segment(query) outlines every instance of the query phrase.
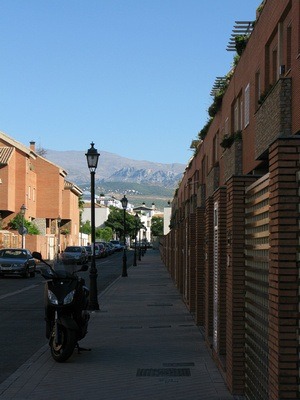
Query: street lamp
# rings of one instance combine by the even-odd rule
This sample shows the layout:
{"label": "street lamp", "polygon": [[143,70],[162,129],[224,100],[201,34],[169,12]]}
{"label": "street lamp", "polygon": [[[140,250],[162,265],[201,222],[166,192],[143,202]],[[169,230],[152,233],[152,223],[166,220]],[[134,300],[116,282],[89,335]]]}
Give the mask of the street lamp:
{"label": "street lamp", "polygon": [[135,240],[134,255],[134,259],[133,266],[137,266],[137,226],[139,219],[139,217],[137,213],[136,212],[134,219],[135,217]]}
{"label": "street lamp", "polygon": [[126,212],[128,201],[128,200],[125,195],[124,196],[121,200],[121,202],[123,210],[123,219],[124,237],[124,241],[123,258],[123,262],[122,277],[127,277],[127,264],[126,245]]}
{"label": "street lamp", "polygon": [[26,206],[23,204],[20,208],[20,213],[22,217],[22,224],[21,237],[22,235],[21,247],[24,248],[24,235],[27,231],[24,226],[24,218],[26,210]]}
{"label": "street lamp", "polygon": [[139,253],[138,260],[141,261],[141,227],[139,227]]}
{"label": "street lamp", "polygon": [[60,232],[61,218],[62,217],[58,216],[57,221],[58,232],[57,245],[57,261],[59,261],[60,253]]}
{"label": "street lamp", "polygon": [[95,172],[97,167],[98,161],[100,155],[94,147],[93,141],[90,148],[85,155],[86,155],[88,167],[90,171],[91,179],[91,230],[92,252],[90,274],[90,285],[89,306],[89,310],[99,310],[98,298],[97,291],[97,271],[95,259]]}
{"label": "street lamp", "polygon": [[146,244],[147,240],[146,233],[147,233],[147,229],[148,228],[144,227],[144,254],[146,253],[147,249],[147,242]]}

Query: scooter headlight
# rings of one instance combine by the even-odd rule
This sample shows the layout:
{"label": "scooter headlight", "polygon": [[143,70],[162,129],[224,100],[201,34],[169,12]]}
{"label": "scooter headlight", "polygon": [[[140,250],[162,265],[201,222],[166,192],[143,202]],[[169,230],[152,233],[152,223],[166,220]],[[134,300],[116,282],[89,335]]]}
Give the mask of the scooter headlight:
{"label": "scooter headlight", "polygon": [[50,302],[51,303],[55,305],[58,305],[58,300],[54,293],[50,290],[48,288],[48,298]]}
{"label": "scooter headlight", "polygon": [[73,301],[74,296],[75,292],[75,290],[74,290],[70,292],[69,292],[67,296],[64,299],[64,305],[69,304]]}

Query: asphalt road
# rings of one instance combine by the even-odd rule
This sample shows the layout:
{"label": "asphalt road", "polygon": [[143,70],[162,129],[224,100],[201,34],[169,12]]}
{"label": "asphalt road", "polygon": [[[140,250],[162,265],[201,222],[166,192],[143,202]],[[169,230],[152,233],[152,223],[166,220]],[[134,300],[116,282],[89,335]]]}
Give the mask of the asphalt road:
{"label": "asphalt road", "polygon": [[[45,336],[44,309],[44,305],[43,301],[45,280],[38,274],[33,278],[25,279],[17,277],[6,277],[0,279],[0,383],[8,377],[39,349],[48,342]],[[121,275],[122,271],[122,252],[120,252],[96,261],[98,273],[97,286],[99,294],[102,291]],[[133,251],[127,251],[127,262],[128,268],[133,262]],[[79,275],[85,278],[87,286],[89,287],[89,272],[83,272]]]}

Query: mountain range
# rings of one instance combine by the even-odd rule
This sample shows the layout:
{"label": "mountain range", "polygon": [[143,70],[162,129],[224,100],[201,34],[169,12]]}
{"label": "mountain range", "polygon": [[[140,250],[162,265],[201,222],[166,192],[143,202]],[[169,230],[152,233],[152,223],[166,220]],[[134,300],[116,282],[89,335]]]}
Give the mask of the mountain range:
{"label": "mountain range", "polygon": [[[157,163],[148,161],[134,160],[123,157],[113,153],[102,151],[98,161],[98,165],[95,177],[96,184],[107,182],[129,182],[133,183],[153,185],[172,189],[176,187],[181,178],[185,168],[184,164],[177,163],[169,164]],[[81,186],[89,185],[90,181],[90,172],[88,168],[85,153],[81,151],[59,151],[47,149],[44,157],[54,163],[65,169],[68,174],[67,179]]]}

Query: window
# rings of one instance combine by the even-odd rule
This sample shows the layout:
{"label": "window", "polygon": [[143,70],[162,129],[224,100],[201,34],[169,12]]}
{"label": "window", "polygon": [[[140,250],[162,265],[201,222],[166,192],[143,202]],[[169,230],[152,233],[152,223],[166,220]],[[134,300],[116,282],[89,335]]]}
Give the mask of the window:
{"label": "window", "polygon": [[287,47],[286,64],[287,68],[286,71],[289,71],[291,68],[291,55],[292,51],[291,47],[292,43],[292,28],[290,24],[287,29]]}
{"label": "window", "polygon": [[227,135],[228,135],[229,131],[229,118],[227,117],[225,121],[225,127],[224,132],[225,130],[224,134]]}
{"label": "window", "polygon": [[272,53],[272,82],[274,85],[278,79],[278,54],[277,49],[274,49]]}
{"label": "window", "polygon": [[245,89],[245,93],[244,95],[245,99],[244,104],[244,125],[245,129],[249,124],[250,120],[250,85],[249,82]]}
{"label": "window", "polygon": [[241,92],[233,104],[233,111],[232,130],[233,132],[237,132],[241,130],[242,129],[243,117],[243,107],[242,92]]}
{"label": "window", "polygon": [[234,132],[237,132],[239,129],[239,103],[240,102],[236,101],[234,107]]}
{"label": "window", "polygon": [[219,139],[219,133],[216,133],[215,137],[214,135],[213,144],[213,166],[218,160],[218,155]]}
{"label": "window", "polygon": [[202,181],[203,185],[205,183],[206,175],[206,157],[204,156],[202,160]]}
{"label": "window", "polygon": [[255,104],[258,105],[258,102],[260,98],[261,94],[261,82],[260,71],[257,71],[256,75],[255,76]]}

